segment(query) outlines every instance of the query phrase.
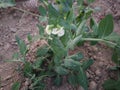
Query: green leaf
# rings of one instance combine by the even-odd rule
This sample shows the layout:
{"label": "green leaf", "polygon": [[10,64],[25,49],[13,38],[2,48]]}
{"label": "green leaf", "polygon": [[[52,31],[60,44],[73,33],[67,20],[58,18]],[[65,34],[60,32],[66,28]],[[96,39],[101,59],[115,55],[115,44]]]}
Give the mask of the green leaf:
{"label": "green leaf", "polygon": [[[45,86],[44,82],[42,80],[46,77],[48,76],[44,74],[44,75],[39,76],[34,79],[32,84],[31,85],[32,87],[36,87],[37,85],[40,86],[39,88],[44,88]],[[45,89],[43,89],[43,90],[44,90]]]}
{"label": "green leaf", "polygon": [[69,12],[67,16],[67,20],[70,24],[71,23],[73,22],[75,18],[73,10],[69,11]]}
{"label": "green leaf", "polygon": [[46,85],[44,84],[46,83],[40,82],[39,81],[38,85],[35,86],[31,89],[34,90],[45,90]]}
{"label": "green leaf", "polygon": [[92,17],[90,20],[90,28],[94,31],[92,32],[96,35],[98,35],[98,26],[96,22]]}
{"label": "green leaf", "polygon": [[31,42],[32,41],[32,37],[29,33],[27,36],[28,41]]}
{"label": "green leaf", "polygon": [[19,45],[20,51],[21,54],[24,55],[26,54],[27,48],[26,43],[25,45],[24,41],[21,40]]}
{"label": "green leaf", "polygon": [[76,77],[77,76],[71,73],[70,75],[69,73],[68,79],[68,83],[74,86],[77,86],[78,84],[78,78]]}
{"label": "green leaf", "polygon": [[33,65],[34,69],[40,68],[43,62],[43,60],[40,56],[34,63]]}
{"label": "green leaf", "polygon": [[62,76],[61,78],[58,74],[54,81],[54,83],[56,86],[60,86],[62,82]]}
{"label": "green leaf", "polygon": [[54,37],[53,35],[52,40],[49,40],[49,44],[51,47],[54,53],[57,57],[61,59],[63,57],[67,55],[66,49],[65,48],[63,44],[59,38],[58,37]]}
{"label": "green leaf", "polygon": [[5,8],[14,6],[15,4],[14,0],[1,0],[0,3],[0,8]]}
{"label": "green leaf", "polygon": [[84,0],[77,0],[78,4],[78,5],[82,5]]}
{"label": "green leaf", "polygon": [[116,42],[116,43],[119,42],[120,38],[120,35],[114,32],[112,33],[108,36],[104,37],[105,40],[108,40]]}
{"label": "green leaf", "polygon": [[120,48],[115,48],[113,52],[112,59],[112,61],[118,65],[119,65],[120,61]]}
{"label": "green leaf", "polygon": [[[64,27],[64,29],[65,27],[67,34],[69,29],[70,31],[71,27],[72,26],[68,23],[70,22],[65,21],[67,20],[61,19],[59,21],[60,25]],[[69,35],[69,34],[68,33],[68,35]]]}
{"label": "green leaf", "polygon": [[80,52],[78,53],[77,53],[68,57],[69,58],[73,59],[77,61],[79,61],[84,58],[83,54]]}
{"label": "green leaf", "polygon": [[96,0],[87,0],[88,3],[92,3]]}
{"label": "green leaf", "polygon": [[76,32],[77,37],[78,35],[82,34],[82,29],[84,28],[86,21],[87,20],[83,20],[78,27],[77,31]]}
{"label": "green leaf", "polygon": [[48,50],[49,50],[47,45],[43,45],[45,46],[41,46],[40,49],[39,47],[36,53],[37,58],[38,57],[41,57],[47,54]]}
{"label": "green leaf", "polygon": [[87,77],[83,69],[81,68],[83,67],[79,67],[79,74],[76,76],[78,79],[79,84],[85,89],[83,90],[88,90],[88,84]]}
{"label": "green leaf", "polygon": [[12,89],[10,90],[20,90],[20,86],[21,86],[19,82],[15,82],[12,86]]}
{"label": "green leaf", "polygon": [[106,37],[106,36],[110,35],[113,31],[114,26],[113,23],[113,19],[112,15],[108,15],[100,21],[98,29],[98,33],[100,38]]}
{"label": "green leaf", "polygon": [[19,52],[18,54],[17,52],[13,54],[12,57],[14,59],[18,59],[20,55],[19,56]]}
{"label": "green leaf", "polygon": [[32,66],[30,62],[26,62],[24,65],[23,71],[25,76],[29,77],[32,73]]}
{"label": "green leaf", "polygon": [[61,3],[65,5],[65,7],[70,7],[68,8],[72,7],[73,1],[74,0],[59,0]]}
{"label": "green leaf", "polygon": [[60,13],[60,14],[64,15],[68,12],[69,12],[72,6],[72,4],[73,0],[59,0],[57,6],[58,4],[58,9]]}
{"label": "green leaf", "polygon": [[55,56],[54,57],[54,62],[56,66],[57,66],[61,64],[61,59],[59,57]]}
{"label": "green leaf", "polygon": [[65,45],[63,46],[67,46],[67,43],[70,39],[70,32],[67,30],[66,29],[64,36],[63,36],[60,38],[61,42]]}
{"label": "green leaf", "polygon": [[20,51],[21,55],[25,56],[26,55],[27,47],[24,41],[20,39],[20,38],[16,36],[16,40],[18,44]]}
{"label": "green leaf", "polygon": [[70,49],[74,49],[74,48],[80,41],[82,37],[82,35],[80,35],[74,38],[74,39],[69,41],[67,45],[69,45],[66,47]]}
{"label": "green leaf", "polygon": [[40,25],[37,25],[39,29],[39,34],[40,36],[44,36],[44,27]]}
{"label": "green leaf", "polygon": [[82,67],[84,71],[85,70],[89,68],[93,63],[94,61],[90,59],[90,60],[85,61],[82,63]]}
{"label": "green leaf", "polygon": [[68,74],[68,70],[61,66],[57,66],[56,65],[55,70],[59,75],[64,75]]}
{"label": "green leaf", "polygon": [[63,64],[66,68],[78,71],[81,65],[79,61],[77,61],[70,59],[65,59],[64,62],[64,64]]}
{"label": "green leaf", "polygon": [[48,6],[48,11],[49,17],[59,17],[60,16],[58,11],[50,4]]}
{"label": "green leaf", "polygon": [[93,10],[91,9],[87,9],[86,11],[85,9],[85,14],[84,18],[87,19],[89,19],[89,16],[90,18],[93,12]]}
{"label": "green leaf", "polygon": [[45,16],[47,12],[46,13],[46,9],[42,6],[39,6],[39,10],[41,15],[44,16]]}
{"label": "green leaf", "polygon": [[120,80],[116,81],[111,79],[107,80],[106,80],[103,85],[104,89],[107,90],[119,90],[120,88]]}
{"label": "green leaf", "polygon": [[46,22],[48,21],[48,17],[44,16],[39,17],[39,20],[41,23]]}
{"label": "green leaf", "polygon": [[103,86],[105,90],[115,90],[115,86],[116,82],[115,80],[108,80],[104,82]]}
{"label": "green leaf", "polygon": [[75,32],[77,30],[77,26],[75,24],[71,24],[70,26],[71,30]]}

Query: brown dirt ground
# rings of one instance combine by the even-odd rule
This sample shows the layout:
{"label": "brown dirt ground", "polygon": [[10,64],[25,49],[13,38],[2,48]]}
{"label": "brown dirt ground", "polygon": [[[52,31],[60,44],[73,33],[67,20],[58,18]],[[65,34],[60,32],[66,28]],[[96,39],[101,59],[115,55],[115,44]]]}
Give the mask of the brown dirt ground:
{"label": "brown dirt ground", "polygon": [[[6,62],[4,61],[11,58],[13,53],[18,50],[15,39],[15,35],[17,35],[19,36],[27,42],[26,37],[29,32],[31,35],[35,35],[38,33],[38,29],[36,26],[36,25],[38,22],[37,18],[33,17],[33,16],[26,13],[21,12],[17,10],[12,9],[8,9],[1,12],[0,13],[0,69],[1,85],[0,90],[11,90],[11,86],[15,80],[22,80],[19,74],[20,73],[15,72],[16,64],[14,63]],[[94,60],[94,64],[86,71],[89,81],[89,90],[103,90],[102,85],[103,81],[107,79],[108,78],[113,77],[113,75],[110,71],[109,73],[109,67],[113,66],[114,65],[111,61],[112,50],[109,48],[108,48],[103,44],[98,44],[95,46],[91,46],[87,43],[84,43],[86,44],[82,47],[77,48],[73,51],[80,51],[84,53],[86,58],[93,58]],[[112,13],[114,17],[114,22],[115,26],[114,30],[120,34],[120,1],[118,0],[96,0],[96,2],[92,5],[93,7],[98,6],[96,7],[101,7],[102,11],[94,15],[98,20],[102,18],[105,15],[109,13]],[[53,87],[50,89],[48,90],[74,90],[67,84],[65,84],[60,87],[61,88]],[[77,90],[83,90],[80,86]],[[20,89],[23,90],[25,89]]]}

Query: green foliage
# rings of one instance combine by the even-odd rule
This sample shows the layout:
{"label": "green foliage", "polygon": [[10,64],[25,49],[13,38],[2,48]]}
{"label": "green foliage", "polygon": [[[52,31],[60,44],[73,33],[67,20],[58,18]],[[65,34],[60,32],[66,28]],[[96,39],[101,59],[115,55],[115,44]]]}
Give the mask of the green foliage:
{"label": "green foliage", "polygon": [[[60,58],[64,57],[64,55],[65,57],[67,53],[65,48],[63,44],[59,38],[57,37],[55,37],[53,36],[52,40],[49,40],[49,45],[50,43],[51,48],[53,51],[55,55],[56,56]],[[58,51],[59,51],[59,52],[58,53]]]}
{"label": "green foliage", "polygon": [[63,65],[64,66],[69,69],[73,70],[78,71],[80,66],[81,66],[80,62],[76,61],[72,59],[65,59]]}
{"label": "green foliage", "polygon": [[42,38],[44,34],[44,27],[40,25],[38,25],[39,30],[39,34]]}
{"label": "green foliage", "polygon": [[57,66],[55,69],[56,72],[60,75],[67,75],[68,74],[68,70],[65,68],[61,66]]}
{"label": "green foliage", "polygon": [[19,90],[21,85],[20,84],[19,82],[15,82],[12,86],[11,90]]}
{"label": "green foliage", "polygon": [[112,58],[113,62],[115,62],[119,67],[120,63],[120,48],[115,48],[113,54]]}
{"label": "green foliage", "polygon": [[37,57],[46,55],[48,51],[49,50],[47,46],[46,45],[39,48],[38,49],[36,55]]}
{"label": "green foliage", "polygon": [[[63,76],[66,76],[67,78],[68,83],[73,85],[75,87],[80,85],[85,89],[83,90],[88,90],[88,83],[87,78],[85,72],[93,63],[93,60],[84,60],[84,58],[83,54],[79,52],[75,52],[75,54],[71,55],[70,56],[69,52],[72,48],[73,51],[75,47],[80,45],[80,43],[86,41],[90,41],[95,44],[98,42],[103,42],[115,49],[115,52],[113,55],[114,62],[118,65],[119,65],[117,61],[119,60],[119,51],[116,51],[120,49],[120,36],[114,33],[113,32],[113,17],[110,15],[105,16],[98,24],[95,20],[91,15],[93,11],[94,10],[88,7],[84,6],[83,5],[83,0],[77,0],[78,6],[77,7],[73,5],[73,0],[55,0],[55,4],[53,3],[48,2],[48,0],[38,0],[42,3],[41,4],[39,8],[40,14],[43,15],[39,18],[41,23],[44,22],[48,24],[45,26],[38,25],[39,29],[39,35],[40,35],[39,39],[47,41],[47,45],[46,45],[39,47],[37,51],[36,50],[35,60],[34,62],[30,62],[25,59],[28,50],[26,44],[25,46],[25,42],[18,37],[16,37],[16,40],[18,44],[20,51],[19,53],[20,57],[16,56],[21,59],[19,60],[24,60],[24,67],[22,71],[23,71],[25,77],[29,78],[31,80],[31,84],[29,88],[29,90],[44,90],[46,86],[44,81],[48,78],[52,78],[54,82],[54,85],[58,85],[57,86],[61,85]],[[90,3],[91,3],[95,0],[87,0],[89,4]],[[78,10],[78,15],[75,14],[75,9]],[[90,25],[87,24],[89,18],[91,18],[90,21]],[[31,36],[28,36],[28,40],[32,40]]]}
{"label": "green foliage", "polygon": [[32,68],[32,64],[28,62],[26,62],[23,69],[23,72],[25,76],[31,76],[33,71]]}
{"label": "green foliage", "polygon": [[46,11],[44,7],[43,6],[39,6],[39,10],[42,16],[45,16],[47,12]]}
{"label": "green foliage", "polygon": [[15,5],[15,1],[13,0],[0,0],[0,8],[5,8],[10,7]]}
{"label": "green foliage", "polygon": [[113,32],[113,27],[114,29],[113,24],[113,19],[112,15],[107,15],[105,18],[100,21],[98,29],[98,34],[100,38],[102,38],[109,35]]}
{"label": "green foliage", "polygon": [[27,38],[29,42],[32,42],[32,37],[29,33],[27,37]]}
{"label": "green foliage", "polygon": [[96,0],[87,0],[88,3],[92,3]]}
{"label": "green foliage", "polygon": [[68,75],[68,83],[74,86],[77,86],[78,84],[78,79],[75,74],[71,73],[72,74]]}
{"label": "green foliage", "polygon": [[90,59],[91,60],[88,60],[82,63],[84,64],[82,65],[84,70],[85,70],[90,67],[93,63],[94,61]]}
{"label": "green foliage", "polygon": [[78,79],[78,83],[85,89],[83,90],[88,90],[88,84],[87,77],[85,73],[85,72],[81,66],[79,69],[79,71],[77,77]]}
{"label": "green foliage", "polygon": [[110,80],[106,80],[103,85],[104,89],[107,90],[119,90],[120,88],[120,80],[116,81],[117,80],[108,79]]}
{"label": "green foliage", "polygon": [[57,75],[54,81],[54,83],[56,86],[60,86],[62,82],[62,77],[59,75]]}
{"label": "green foliage", "polygon": [[27,51],[27,47],[24,41],[20,39],[20,38],[16,36],[16,40],[20,51],[20,54],[24,56],[25,55]]}
{"label": "green foliage", "polygon": [[70,60],[70,58],[74,60],[79,61],[84,58],[83,54],[80,52],[77,53],[72,55],[66,58],[69,58]]}
{"label": "green foliage", "polygon": [[96,37],[98,34],[98,25],[94,19],[92,17],[90,20],[90,27],[93,31],[93,33]]}

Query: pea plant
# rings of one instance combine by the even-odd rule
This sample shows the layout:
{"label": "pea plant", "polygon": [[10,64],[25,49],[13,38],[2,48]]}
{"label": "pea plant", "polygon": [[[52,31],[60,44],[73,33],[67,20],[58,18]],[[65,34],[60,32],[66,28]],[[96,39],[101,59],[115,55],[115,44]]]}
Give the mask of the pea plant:
{"label": "pea plant", "polygon": [[[65,76],[67,81],[71,86],[76,87],[81,85],[84,89],[84,90],[88,90],[88,83],[87,78],[85,72],[88,67],[93,64],[93,60],[92,59],[86,60],[85,61],[84,56],[81,52],[77,52],[72,55],[68,54],[70,50],[74,50],[75,47],[83,45],[84,42],[89,41],[90,41],[91,45],[94,45],[98,43],[98,42],[102,42],[114,49],[113,59],[116,63],[118,65],[114,68],[119,68],[119,58],[118,56],[120,48],[120,37],[117,33],[113,32],[113,19],[112,15],[106,15],[98,24],[92,16],[92,13],[96,11],[90,7],[89,4],[93,2],[95,0],[87,0],[88,6],[84,6],[84,4],[83,0],[54,0],[52,3],[48,0],[39,0],[41,4],[40,3],[39,10],[41,15],[39,19],[41,23],[45,23],[47,25],[38,25],[39,29],[39,38],[40,40],[44,40],[48,43],[38,48],[36,52],[35,61],[33,62],[29,62],[26,58],[26,53],[27,55],[29,49],[28,48],[23,40],[16,36],[16,40],[18,44],[20,51],[19,49],[20,52],[15,54],[14,57],[13,61],[21,61],[24,65],[22,69],[22,71],[25,77],[29,78],[31,81],[31,85],[27,88],[30,90],[44,90],[46,86],[45,80],[46,80],[51,77],[53,85],[59,86],[62,84],[63,76]],[[19,84],[15,84],[13,88],[18,88]],[[32,41],[31,40],[32,37],[28,36],[28,40]],[[108,82],[107,85],[109,84]]]}

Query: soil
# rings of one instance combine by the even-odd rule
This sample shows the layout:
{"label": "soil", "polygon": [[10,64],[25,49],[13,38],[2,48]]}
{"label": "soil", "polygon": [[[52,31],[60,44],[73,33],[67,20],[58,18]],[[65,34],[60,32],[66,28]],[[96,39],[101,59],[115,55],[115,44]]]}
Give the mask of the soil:
{"label": "soil", "polygon": [[[10,8],[9,9],[5,9],[0,12],[0,69],[1,85],[0,90],[11,90],[11,87],[14,82],[20,80],[18,81],[23,81],[22,79],[22,75],[19,74],[21,73],[16,72],[17,64],[17,63],[6,62],[6,60],[10,59],[12,57],[13,53],[17,51],[18,49],[15,39],[16,34],[18,36],[27,42],[26,38],[29,33],[33,36],[37,34],[38,32],[38,28],[35,26],[39,23],[38,18],[31,15],[30,14],[21,12],[21,11]],[[83,52],[86,58],[90,58],[94,59],[94,63],[86,72],[87,76],[89,80],[89,90],[103,90],[102,85],[104,81],[106,79],[114,77],[114,75],[113,73],[109,71],[109,68],[114,65],[111,60],[112,50],[101,43],[94,46],[90,46],[89,42],[87,43],[85,43],[84,46],[80,47],[76,47],[74,51],[70,52],[73,53],[79,51]],[[101,7],[101,11],[94,15],[98,21],[102,18],[107,14],[110,13],[113,15],[114,19],[114,31],[120,34],[120,28],[119,30],[120,24],[120,1],[118,0],[96,0],[94,4],[92,4],[92,7]],[[53,87],[50,89],[48,90],[75,90],[72,88],[67,84],[68,83],[64,84],[60,87]],[[31,12],[35,11],[36,8],[32,7],[35,8],[31,10]],[[80,86],[77,90],[83,90]],[[17,7],[20,7],[18,3]],[[28,7],[22,7],[25,9]],[[23,88],[20,90],[24,90]]]}

